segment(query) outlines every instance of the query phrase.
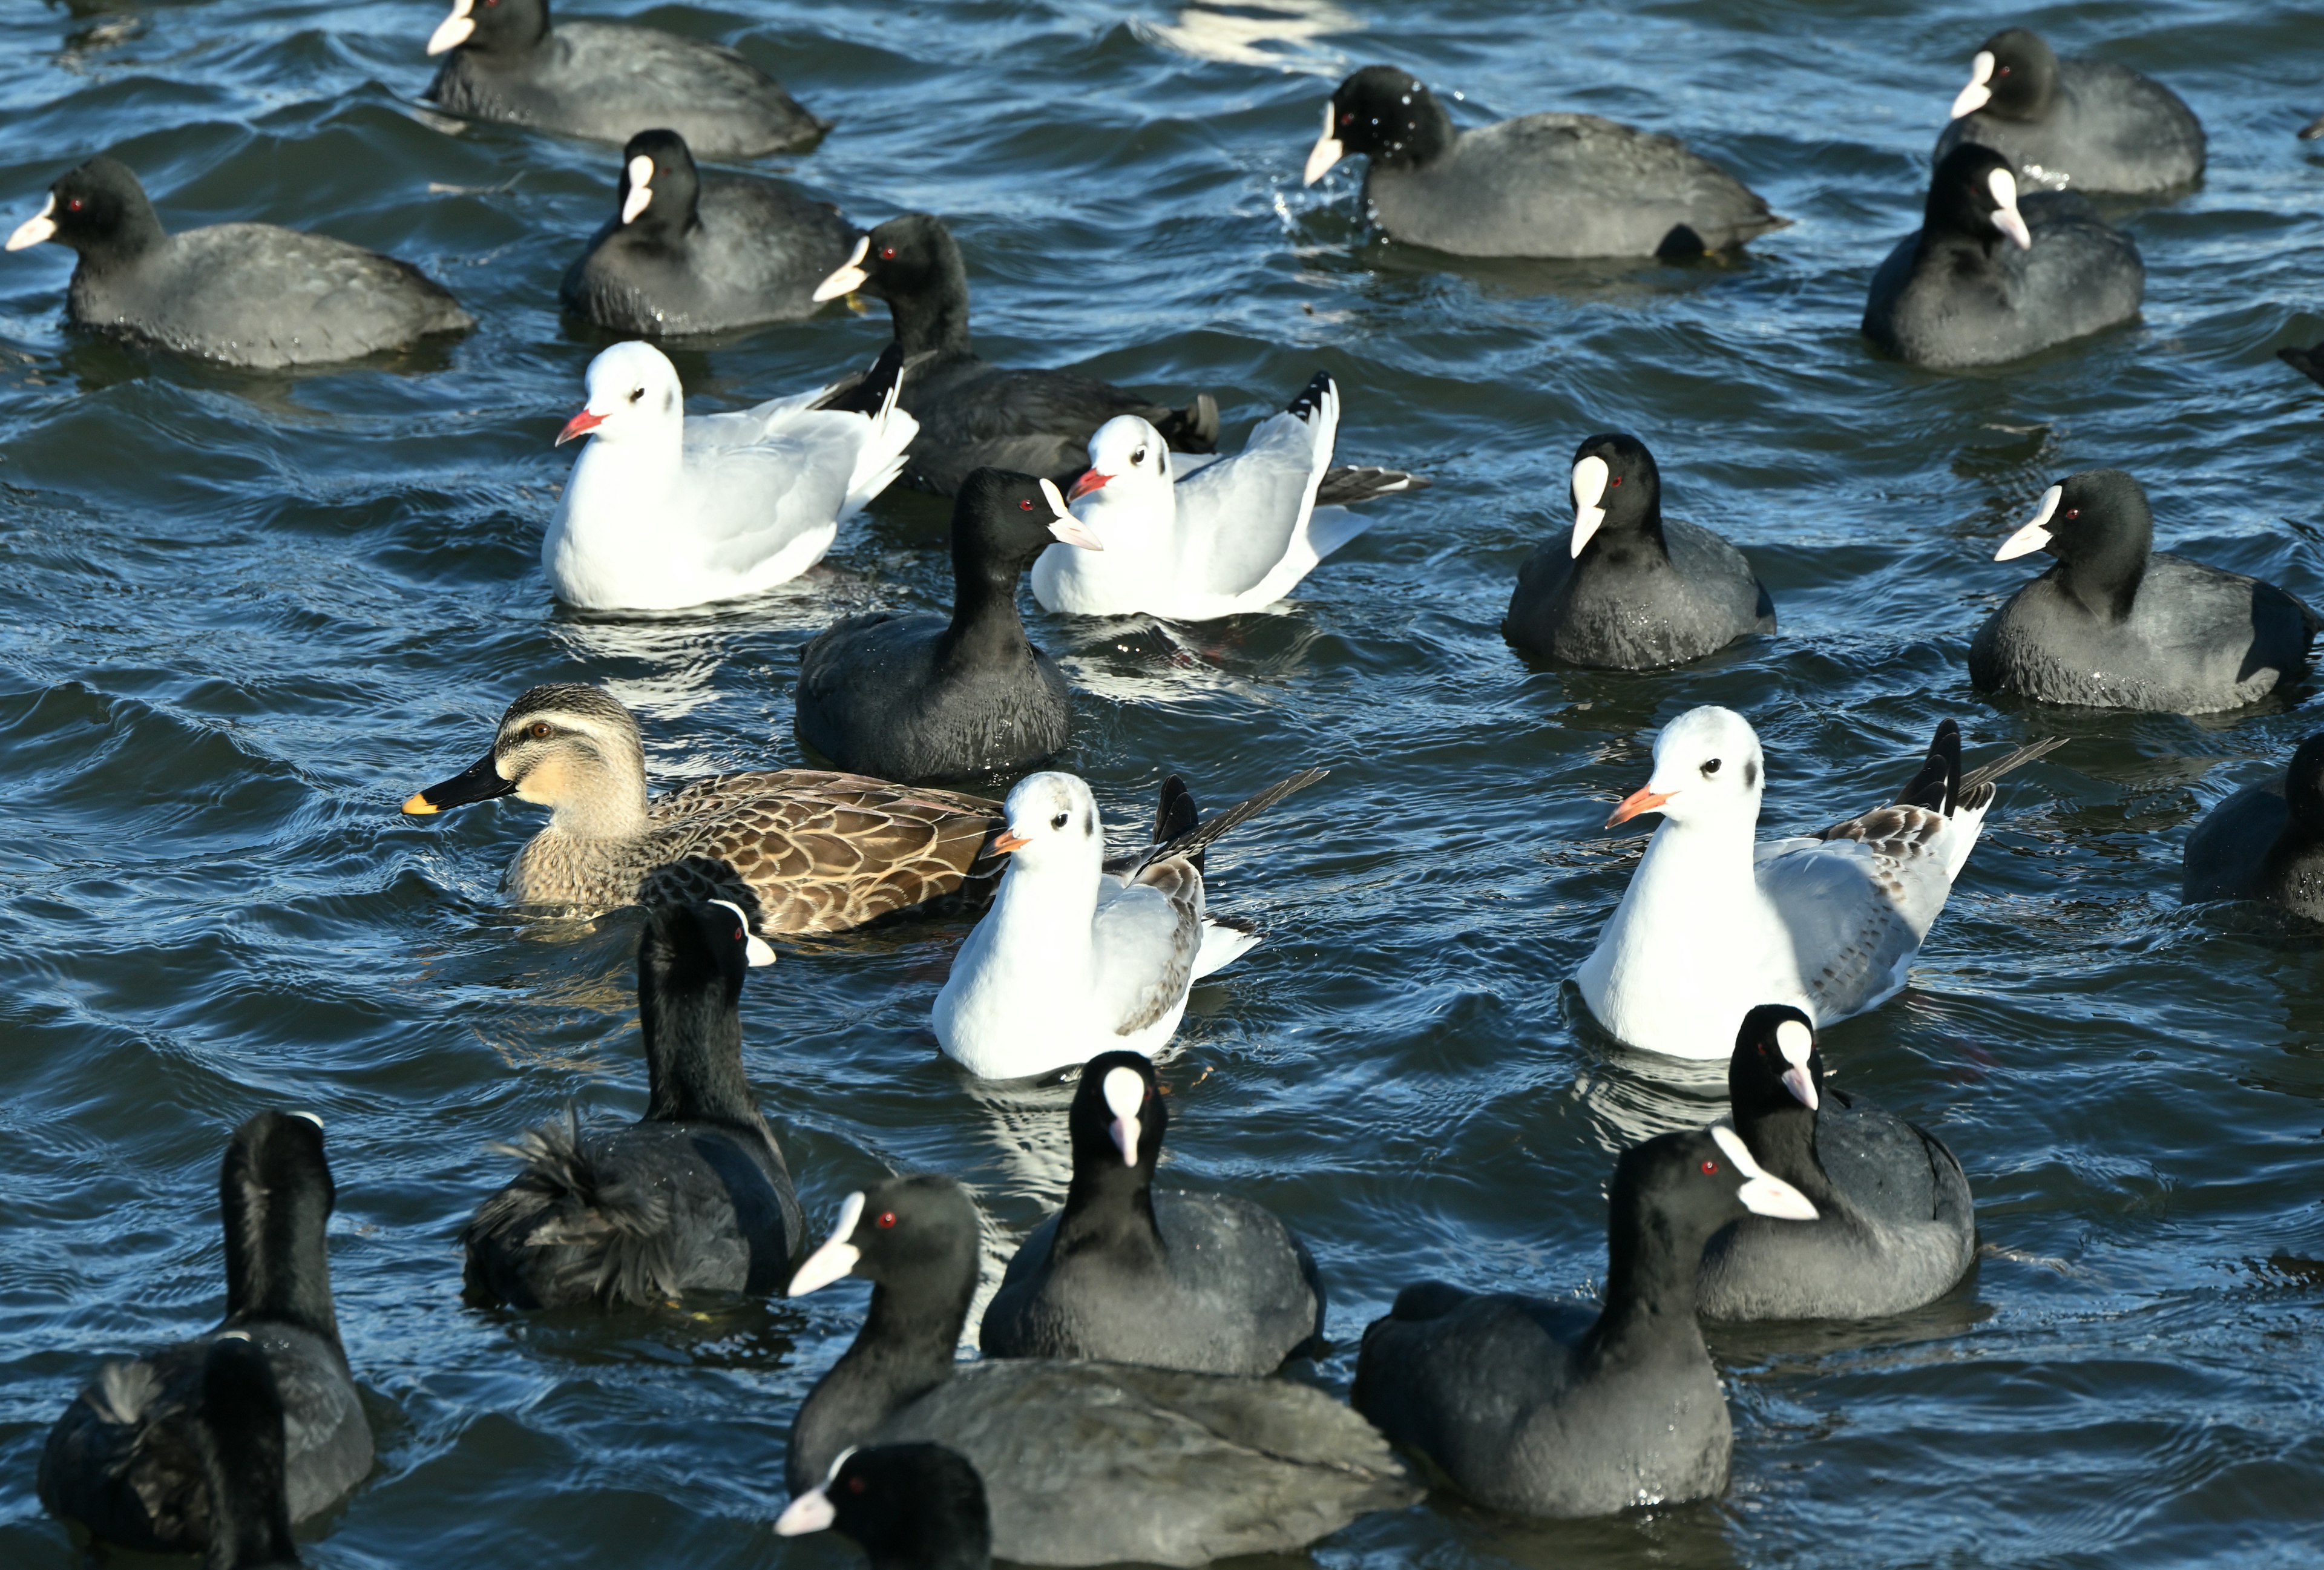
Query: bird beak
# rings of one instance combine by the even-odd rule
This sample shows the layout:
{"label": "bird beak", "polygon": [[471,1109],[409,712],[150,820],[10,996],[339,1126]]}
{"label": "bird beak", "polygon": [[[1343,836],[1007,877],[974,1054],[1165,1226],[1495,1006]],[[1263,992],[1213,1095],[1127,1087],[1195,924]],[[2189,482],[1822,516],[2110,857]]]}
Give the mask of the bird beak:
{"label": "bird beak", "polygon": [[1069,503],[1106,485],[1113,476],[1100,473],[1093,468],[1084,472],[1065,494],[1065,500]]}
{"label": "bird beak", "polygon": [[1950,118],[1957,119],[1985,106],[1992,97],[1988,84],[1995,69],[1995,58],[1989,51],[1978,51],[1973,58],[1970,80],[1957,96],[1950,109]]}
{"label": "bird beak", "polygon": [[455,0],[450,14],[434,30],[426,45],[426,54],[432,57],[457,47],[467,41],[475,32],[475,24],[471,15],[474,0]]}
{"label": "bird beak", "polygon": [[2011,239],[2020,249],[2030,249],[2033,242],[2028,226],[2018,208],[2015,179],[2007,170],[1994,170],[1989,176],[1989,188],[1998,207],[1991,217],[1994,226]]}
{"label": "bird beak", "polygon": [[562,446],[588,433],[604,422],[606,416],[585,408],[566,422],[552,446]]}
{"label": "bird beak", "polygon": [[870,237],[866,235],[859,238],[846,263],[825,278],[812,291],[811,299],[816,302],[823,302],[852,293],[860,289],[868,282],[868,272],[862,264],[868,255]]}
{"label": "bird beak", "polygon": [[1819,1111],[1819,1099],[1812,1082],[1805,1067],[1793,1066],[1786,1068],[1782,1076],[1782,1083],[1805,1108],[1811,1111]]}
{"label": "bird beak", "polygon": [[2045,492],[2036,515],[2008,538],[1997,551],[1994,559],[1997,561],[2006,561],[2048,548],[2053,539],[2047,527],[2061,500],[2062,485],[2053,485]]}
{"label": "bird beak", "polygon": [[993,836],[991,843],[992,850],[1004,854],[1012,853],[1022,848],[1030,843],[1029,838],[1004,830]]}
{"label": "bird beak", "polygon": [[1038,481],[1042,493],[1054,512],[1048,530],[1056,540],[1092,551],[1103,551],[1103,542],[1067,511],[1065,501],[1053,481],[1045,477]]}
{"label": "bird beak", "polygon": [[1307,158],[1303,173],[1303,185],[1313,186],[1345,155],[1344,145],[1333,134],[1334,105],[1328,99],[1323,107],[1323,121],[1322,133]]}
{"label": "bird beak", "polygon": [[773,1528],[779,1536],[790,1537],[811,1534],[831,1528],[835,1519],[835,1510],[825,1491],[816,1488],[793,1499],[776,1519]]}
{"label": "bird beak", "polygon": [[795,1298],[807,1294],[851,1274],[860,1259],[860,1251],[848,1242],[859,1223],[865,1203],[865,1196],[860,1190],[846,1196],[830,1238],[801,1264],[788,1285],[787,1296]]}
{"label": "bird beak", "polygon": [[1659,810],[1676,792],[1655,792],[1647,788],[1642,788],[1621,801],[1606,821],[1604,827],[1610,829],[1640,815]]}
{"label": "bird beak", "polygon": [[5,250],[11,252],[19,251],[45,242],[53,237],[57,228],[53,217],[56,203],[55,195],[51,192],[40,213],[24,222],[13,232],[5,243]]}
{"label": "bird beak", "polygon": [[1794,1187],[1761,1168],[1737,1131],[1722,1125],[1711,1129],[1716,1142],[1747,1179],[1738,1191],[1738,1197],[1752,1213],[1781,1219],[1812,1221],[1820,1215],[1813,1204]]}
{"label": "bird beak", "polygon": [[625,226],[632,222],[651,202],[653,195],[650,186],[653,167],[652,159],[641,155],[631,160],[627,167],[630,187],[621,207],[620,222]]}
{"label": "bird beak", "polygon": [[489,753],[460,774],[411,795],[402,805],[402,813],[416,816],[432,815],[451,808],[510,795],[517,790],[516,783],[499,775],[493,753]]}
{"label": "bird beak", "polygon": [[1118,1118],[1111,1126],[1111,1135],[1122,1158],[1125,1166],[1135,1167],[1138,1163],[1138,1147],[1141,1133],[1141,1126],[1139,1119],[1133,1114],[1128,1114]]}
{"label": "bird beak", "polygon": [[1576,462],[1571,479],[1576,511],[1571,539],[1571,558],[1578,558],[1607,516],[1604,508],[1599,504],[1609,483],[1609,467],[1604,459],[1592,455]]}

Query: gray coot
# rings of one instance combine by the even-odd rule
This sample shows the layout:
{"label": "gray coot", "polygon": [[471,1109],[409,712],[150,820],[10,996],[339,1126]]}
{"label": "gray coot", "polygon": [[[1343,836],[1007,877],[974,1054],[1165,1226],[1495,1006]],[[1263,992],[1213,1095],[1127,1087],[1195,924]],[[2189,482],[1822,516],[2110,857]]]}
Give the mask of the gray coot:
{"label": "gray coot", "polygon": [[2021,587],[1979,629],[1969,650],[1969,670],[1977,688],[2052,703],[2177,713],[2209,713],[2249,704],[2306,671],[2310,643],[2324,620],[2297,597],[2273,584],[2153,550],[2153,518],[2145,494],[2136,479],[2116,469],[2097,469],[2075,474],[2046,491],[2037,513],[1996,552],[1999,561],[2044,550],[2058,559],[2045,574]]}
{"label": "gray coot", "polygon": [[733,50],[650,28],[581,20],[551,28],[549,0],[456,0],[427,42],[429,56],[449,52],[424,96],[454,114],[619,143],[648,127],[669,126],[704,158],[745,157],[811,148],[831,127],[799,105],[778,82]]}
{"label": "gray coot", "polygon": [[1969,1184],[1957,1159],[1941,1141],[1912,1123],[1827,1085],[1814,1030],[1805,1012],[1786,1005],[1761,1005],[1745,1016],[1728,1072],[1733,1125],[1762,1168],[1802,1192],[1819,1213],[1812,1223],[1746,1216],[1714,1235],[1704,1251],[1697,1302],[1703,1319],[1868,1318],[1909,1311],[1942,1297],[1960,1281],[1976,1257],[1977,1231]]}
{"label": "gray coot", "polygon": [[812,291],[849,254],[856,232],[836,209],[769,178],[736,175],[701,176],[682,137],[669,130],[648,130],[631,139],[623,151],[615,212],[563,277],[559,295],[567,308],[599,325],[622,333],[650,337],[704,333],[808,316],[817,309]]}
{"label": "gray coot", "polygon": [[1861,328],[1880,348],[1907,362],[1942,368],[2005,363],[2135,318],[2143,296],[2144,265],[2134,242],[2105,224],[2086,199],[2073,192],[2037,192],[2019,198],[2017,173],[1998,153],[1969,144],[1950,152],[1932,174],[1922,228],[1898,243],[1875,273]]}
{"label": "gray coot", "polygon": [[51,1510],[109,1543],[153,1553],[199,1550],[211,1538],[210,1495],[198,1428],[206,1357],[226,1332],[244,1334],[268,1362],[288,1423],[285,1492],[291,1517],[304,1520],[337,1503],[369,1473],[374,1443],[338,1334],[329,1281],[326,1227],[336,1198],[318,1122],[307,1115],[266,1111],[241,1124],[228,1143],[220,1175],[228,1310],[217,1331],[132,1361],[112,1362],[75,1398],[50,1433],[38,1471],[38,1493]]}
{"label": "gray coot", "polygon": [[1695,256],[1736,247],[1786,223],[1740,182],[1679,142],[1586,114],[1535,114],[1462,134],[1426,87],[1400,68],[1370,65],[1342,80],[1325,106],[1323,129],[1306,162],[1304,180],[1311,186],[1342,157],[1360,153],[1370,160],[1364,189],[1371,217],[1391,238],[1458,255],[1548,258]]}
{"label": "gray coot", "polygon": [[1938,162],[1961,143],[1987,145],[2004,155],[2037,185],[2104,192],[2150,194],[2188,186],[2200,179],[2205,167],[2206,138],[2199,120],[2173,92],[2130,68],[2101,60],[2057,57],[2041,36],[2015,26],[1989,37],[1973,57],[1970,80],[1957,97],[1934,152]]}
{"label": "gray coot", "polygon": [[1084,469],[1088,439],[1109,419],[1132,413],[1153,424],[1175,451],[1206,453],[1215,450],[1219,422],[1215,401],[1204,393],[1184,411],[1167,409],[1138,394],[1074,372],[1046,369],[1012,370],[984,361],[970,348],[969,295],[964,264],[955,239],[939,219],[925,214],[907,214],[883,222],[860,241],[854,254],[816,288],[818,300],[861,291],[888,301],[897,341],[906,356],[899,402],[921,428],[908,452],[905,478],[915,486],[949,495],[977,468],[990,466],[1069,482]]}
{"label": "gray coot", "polygon": [[2319,732],[2297,747],[2283,777],[2243,788],[2216,806],[2190,835],[2183,855],[2182,899],[2189,902],[2219,900],[2260,900],[2274,903],[2311,920],[2324,921],[2324,732]]}
{"label": "gray coot", "polygon": [[832,1528],[854,1540],[867,1554],[870,1570],[990,1570],[991,1534],[990,1510],[981,1478],[964,1457],[936,1444],[901,1444],[845,1450],[820,1487],[795,1497],[775,1523],[776,1533],[788,1538]]}
{"label": "gray coot", "polygon": [[528,1162],[523,1174],[482,1205],[464,1233],[470,1298],[525,1308],[665,1302],[688,1292],[765,1293],[779,1288],[804,1248],[801,1214],[782,1153],[752,1098],[743,1072],[738,1002],[747,964],[773,957],[750,936],[741,910],[724,900],[688,906],[650,906],[639,949],[639,1014],[649,1076],[649,1104],[641,1122],[617,1130],[583,1131],[576,1117],[530,1131],[512,1150]]}
{"label": "gray coot", "polygon": [[1421,1492],[1381,1436],[1356,1413],[1315,1388],[1286,1381],[1202,1374],[1108,1362],[1010,1359],[956,1365],[954,1355],[978,1279],[978,1218],[967,1194],[948,1177],[893,1178],[846,1198],[833,1236],[802,1265],[789,1289],[794,1298],[853,1273],[874,1286],[862,1332],[802,1403],[790,1433],[787,1481],[796,1495],[817,1487],[846,1448],[869,1443],[936,1443],[964,1455],[982,1478],[991,1508],[993,1551],[1000,1558],[1055,1566],[1133,1563],[1190,1566],[1238,1554],[1293,1553],[1366,1512],[1410,1505]]}
{"label": "gray coot", "polygon": [[1623,1152],[1609,1193],[1609,1260],[1600,1313],[1578,1301],[1472,1293],[1435,1280],[1406,1288],[1364,1334],[1351,1399],[1399,1446],[1423,1455],[1449,1484],[1480,1503],[1531,1516],[1573,1519],[1711,1496],[1724,1488],[1733,1441],[1728,1408],[1694,1314],[1698,1268],[1704,1243],[1719,1228],[1750,1213],[1812,1220],[1814,1208],[1792,1187],[1759,1170],[1735,1131],[1723,1128],[1665,1134]]}
{"label": "gray coot", "polygon": [[985,468],[967,476],[955,501],[951,529],[954,598],[952,615],[876,612],[842,619],[805,645],[794,701],[798,739],[843,770],[908,783],[1028,770],[1064,748],[1072,729],[1067,682],[1048,656],[1029,643],[1016,598],[1023,573],[1053,540],[1087,547],[1092,537],[1069,515],[1054,481]]}
{"label": "gray coot", "polygon": [[99,155],[54,181],[47,207],[13,231],[5,248],[14,252],[53,238],[78,254],[67,295],[68,315],[77,324],[224,364],[263,369],[343,361],[410,344],[429,335],[467,331],[475,324],[451,294],[408,263],[331,238],[259,223],[231,223],[167,234],[135,175],[119,162]]}
{"label": "gray coot", "polygon": [[1135,1051],[1104,1053],[1085,1064],[1068,1116],[1074,1172],[1064,1208],[1038,1225],[1016,1251],[982,1323],[979,1344],[988,1356],[1084,1358],[1214,1373],[1266,1374],[1322,1338],[1325,1297],[1309,1251],[1271,1211],[1238,1197],[1152,1186],[1167,1122],[1167,1108],[1148,1058]]}
{"label": "gray coot", "polygon": [[226,1332],[209,1344],[203,1360],[200,1391],[194,1433],[203,1462],[211,1522],[205,1570],[291,1570],[300,1565],[285,1489],[286,1422],[280,1392],[265,1353],[243,1332]]}
{"label": "gray coot", "polygon": [[1591,667],[1637,670],[1693,660],[1754,633],[1773,633],[1777,624],[1771,599],[1742,554],[1714,532],[1661,515],[1658,466],[1643,442],[1625,433],[1588,437],[1575,451],[1571,484],[1577,513],[1572,531],[1544,542],[1522,568],[1502,630],[1509,642],[1536,655]]}

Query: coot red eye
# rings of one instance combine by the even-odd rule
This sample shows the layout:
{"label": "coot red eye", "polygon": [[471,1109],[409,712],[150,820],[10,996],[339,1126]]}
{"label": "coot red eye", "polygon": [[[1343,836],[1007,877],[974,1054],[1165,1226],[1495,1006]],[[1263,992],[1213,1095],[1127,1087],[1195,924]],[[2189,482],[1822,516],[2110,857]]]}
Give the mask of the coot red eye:
{"label": "coot red eye", "polygon": [[892,1228],[897,1223],[896,1214],[892,1212],[883,1212],[876,1218],[875,1225],[882,1229]]}
{"label": "coot red eye", "polygon": [[77,212],[83,209],[83,202],[81,199],[75,198],[69,200],[67,205],[69,211]]}
{"label": "coot red eye", "polygon": [[1617,489],[1621,483],[1621,477],[1618,476],[1614,476],[1609,482],[1609,486]]}
{"label": "coot red eye", "polygon": [[865,1481],[860,1477],[850,1477],[847,1481],[847,1485],[851,1492],[860,1495],[865,1492],[866,1486]]}
{"label": "coot red eye", "polygon": [[1029,500],[1020,500],[1020,510],[1030,511],[1033,505]]}
{"label": "coot red eye", "polygon": [[2079,519],[2079,508],[2069,508],[2064,514],[2065,518],[2069,520]]}
{"label": "coot red eye", "polygon": [[881,255],[883,260],[891,260],[895,258],[897,254],[894,246],[884,246],[881,251]]}
{"label": "coot red eye", "polygon": [[1701,1171],[1706,1175],[1714,1175],[1718,1170],[1718,1164],[1715,1160],[1706,1159],[1701,1163]]}

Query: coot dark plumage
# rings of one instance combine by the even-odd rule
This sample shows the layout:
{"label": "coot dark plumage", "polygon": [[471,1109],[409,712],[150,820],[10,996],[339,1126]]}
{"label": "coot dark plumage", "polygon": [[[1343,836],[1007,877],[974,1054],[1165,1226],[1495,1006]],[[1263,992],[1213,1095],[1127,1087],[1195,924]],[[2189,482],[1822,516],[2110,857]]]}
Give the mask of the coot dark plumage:
{"label": "coot dark plumage", "polygon": [[2310,643],[2324,623],[2317,612],[2277,586],[2152,550],[2153,519],[2138,481],[2119,470],[2096,469],[2074,475],[2046,491],[2037,513],[1996,552],[1999,561],[2045,550],[2058,560],[2044,575],[2023,586],[1983,623],[1969,649],[1969,671],[1978,688],[2062,704],[2181,713],[2214,712],[2253,702],[2307,670]]}
{"label": "coot dark plumage", "polygon": [[1085,1065],[1068,1115],[1074,1175],[1064,1207],[1035,1227],[1013,1257],[981,1325],[980,1345],[988,1356],[1096,1359],[1215,1373],[1265,1374],[1322,1338],[1325,1297],[1309,1250],[1275,1214],[1247,1199],[1152,1185],[1169,1116],[1150,1061],[1139,1052],[1102,1053]]}
{"label": "coot dark plumage", "polygon": [[2143,294],[2144,265],[2134,242],[2104,223],[2085,198],[2071,192],[2037,192],[2020,198],[2017,173],[1997,152],[1966,144],[1946,154],[1932,178],[1922,229],[1898,242],[1874,276],[1861,328],[1881,349],[1914,364],[1949,368],[2007,362],[2126,320],[2137,315]]}
{"label": "coot dark plumage", "polygon": [[266,1357],[286,1418],[285,1492],[291,1518],[304,1520],[337,1502],[369,1473],[374,1455],[372,1436],[339,1339],[329,1280],[326,1228],[336,1197],[319,1122],[307,1115],[266,1111],[243,1122],[230,1140],[219,1174],[227,1290],[226,1313],[217,1331],[136,1359],[109,1363],[72,1401],[49,1435],[37,1475],[40,1496],[51,1511],[113,1544],[156,1553],[197,1551],[211,1539],[210,1493],[198,1432],[205,1363],[210,1346],[226,1332],[242,1333]]}
{"label": "coot dark plumage", "polygon": [[194,1435],[203,1463],[211,1522],[205,1570],[295,1570],[300,1564],[286,1494],[286,1423],[281,1395],[265,1353],[243,1332],[229,1331],[209,1343],[203,1360]]}
{"label": "coot dark plumage", "polygon": [[265,224],[236,222],[167,234],[134,173],[115,160],[99,155],[58,179],[42,212],[14,229],[5,248],[14,252],[53,239],[78,253],[66,298],[69,319],[86,327],[224,364],[264,369],[347,360],[413,343],[429,335],[467,331],[475,324],[452,296],[410,264],[341,241]]}
{"label": "coot dark plumage", "polygon": [[548,0],[455,0],[450,13],[428,40],[428,55],[449,54],[423,96],[455,114],[618,143],[650,127],[669,127],[704,158],[747,157],[812,147],[831,127],[801,106],[775,79],[730,49],[653,29],[580,20],[551,28]]}
{"label": "coot dark plumage", "polygon": [[2324,921],[2324,731],[2298,746],[2283,776],[2243,788],[2213,808],[2190,835],[2182,858],[2182,899],[2189,902],[2218,900],[2259,900],[2274,903],[2309,919]]}
{"label": "coot dark plumage", "polygon": [[1960,1281],[1976,1257],[1977,1230],[1969,1188],[1959,1162],[1940,1140],[1912,1123],[1827,1085],[1813,1025],[1804,1011],[1784,1005],[1762,1005],[1746,1015],[1729,1066],[1733,1125],[1762,1168],[1803,1194],[1819,1214],[1806,1222],[1746,1216],[1717,1233],[1704,1250],[1698,1292],[1699,1312],[1708,1320],[1866,1318],[1910,1311],[1943,1296]]}
{"label": "coot dark plumage", "polygon": [[792,1500],[774,1525],[778,1535],[788,1537],[835,1528],[864,1548],[871,1570],[990,1570],[991,1534],[990,1512],[982,1480],[964,1457],[936,1444],[872,1445],[845,1451],[822,1485]]}
{"label": "coot dark plumage", "polygon": [[1934,153],[1939,162],[1961,143],[1990,146],[2040,186],[2147,195],[2189,185],[2200,179],[2205,167],[2206,136],[2197,117],[2173,92],[2135,70],[2112,62],[2056,56],[2040,35],[2015,26],[1989,37],[1972,59],[1970,81],[1958,94]]}
{"label": "coot dark plumage", "polygon": [[1022,625],[1016,593],[1026,568],[1053,540],[1090,547],[1093,539],[1068,513],[1054,482],[985,468],[967,476],[955,502],[951,530],[954,594],[952,615],[879,612],[846,617],[806,644],[794,700],[798,739],[842,769],[911,784],[992,771],[1024,771],[1064,748],[1072,728],[1067,683],[1049,657],[1031,644]]}
{"label": "coot dark plumage", "polygon": [[1394,239],[1462,255],[1562,258],[1622,256],[1677,258],[1730,249],[1784,225],[1754,192],[1678,141],[1585,114],[1536,114],[1462,134],[1426,87],[1400,68],[1370,65],[1343,79],[1325,106],[1323,129],[1306,162],[1304,181],[1311,186],[1343,156],[1360,153],[1370,160],[1363,191],[1373,220]]}
{"label": "coot dark plumage", "polygon": [[964,1190],[946,1177],[893,1178],[847,1197],[832,1237],[802,1265],[789,1289],[794,1298],[853,1273],[874,1284],[862,1331],[803,1402],[791,1431],[787,1478],[795,1494],[817,1486],[850,1445],[918,1442],[943,1445],[965,1457],[982,1478],[991,1508],[993,1552],[1001,1558],[1056,1566],[1135,1562],[1188,1566],[1236,1554],[1291,1553],[1371,1510],[1401,1508],[1419,1496],[1406,1472],[1370,1423],[1316,1389],[1286,1381],[1211,1375],[1094,1362],[1005,1359],[958,1365],[953,1361],[979,1275],[977,1215]]}
{"label": "coot dark plumage", "polygon": [[750,1092],[742,1067],[739,1002],[745,966],[774,957],[749,930],[740,908],[722,900],[687,906],[650,906],[638,951],[639,1014],[650,1090],[647,1113],[637,1123],[613,1131],[581,1130],[576,1116],[529,1132],[512,1151],[528,1162],[523,1174],[482,1205],[464,1233],[466,1289],[472,1299],[528,1308],[663,1302],[690,1292],[766,1293],[781,1286],[803,1250],[801,1214],[782,1153]]}
{"label": "coot dark plumage", "polygon": [[652,337],[707,333],[814,314],[814,289],[850,254],[856,231],[835,208],[766,177],[699,173],[683,137],[669,130],[648,130],[632,138],[624,148],[615,211],[561,280],[560,297],[567,308],[599,325],[622,333]]}
{"label": "coot dark plumage", "polygon": [[1628,433],[1608,433],[1587,438],[1576,450],[1571,478],[1576,513],[1571,533],[1546,540],[1523,566],[1502,630],[1510,642],[1535,654],[1585,666],[1633,670],[1678,663],[1702,657],[1752,633],[1776,631],[1773,602],[1741,553],[1713,531],[1662,516],[1658,468],[1647,447]]}
{"label": "coot dark plumage", "polygon": [[1705,1242],[1724,1224],[1750,1214],[1812,1220],[1814,1208],[1792,1187],[1761,1171],[1732,1129],[1666,1133],[1623,1152],[1609,1193],[1609,1257],[1601,1312],[1575,1300],[1476,1294],[1434,1280],[1404,1288],[1389,1315],[1366,1328],[1351,1400],[1398,1445],[1425,1457],[1454,1489],[1487,1506],[1544,1518],[1577,1518],[1711,1496],[1724,1488],[1733,1441],[1727,1406],[1695,1316],[1698,1267]]}
{"label": "coot dark plumage", "polygon": [[881,224],[860,241],[854,254],[815,291],[819,300],[859,291],[887,300],[905,362],[900,405],[921,424],[908,457],[907,482],[945,494],[955,494],[972,470],[989,466],[1069,482],[1083,470],[1087,443],[1099,426],[1120,414],[1135,414],[1153,424],[1175,450],[1204,453],[1215,450],[1219,421],[1215,401],[1204,393],[1184,411],[1167,409],[1139,395],[1071,371],[1005,369],[979,357],[971,350],[966,271],[955,239],[939,218],[909,213]]}

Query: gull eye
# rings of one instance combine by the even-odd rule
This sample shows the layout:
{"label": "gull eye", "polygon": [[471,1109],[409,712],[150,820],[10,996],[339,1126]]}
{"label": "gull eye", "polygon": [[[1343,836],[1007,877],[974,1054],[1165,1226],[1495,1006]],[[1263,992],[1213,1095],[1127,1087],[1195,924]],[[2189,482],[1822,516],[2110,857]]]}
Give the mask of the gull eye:
{"label": "gull eye", "polygon": [[894,1227],[897,1223],[897,1214],[891,1211],[882,1212],[876,1219],[875,1224],[879,1229],[889,1229]]}
{"label": "gull eye", "polygon": [[1056,830],[1061,830],[1065,828],[1069,820],[1070,814],[1065,812],[1059,812],[1051,820],[1051,827]]}
{"label": "gull eye", "polygon": [[641,402],[645,391],[641,386],[633,390],[628,396],[628,401],[634,404]]}
{"label": "gull eye", "polygon": [[882,246],[880,257],[883,260],[895,260],[897,254],[895,247],[891,246]]}
{"label": "gull eye", "polygon": [[1701,1162],[1701,1171],[1707,1176],[1716,1174],[1719,1169],[1719,1165],[1717,1161],[1712,1159],[1706,1159]]}
{"label": "gull eye", "polygon": [[1716,775],[1721,767],[1722,759],[1714,758],[1702,764],[1701,771],[1707,778]]}
{"label": "gull eye", "polygon": [[552,727],[548,722],[537,722],[529,728],[530,734],[538,739],[545,739],[552,734]]}
{"label": "gull eye", "polygon": [[1133,466],[1143,465],[1148,456],[1147,450],[1142,447],[1132,453],[1130,460]]}

